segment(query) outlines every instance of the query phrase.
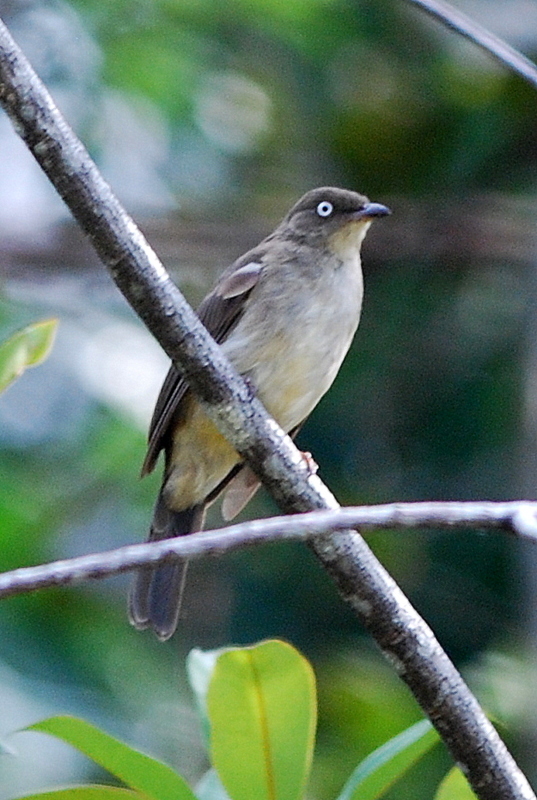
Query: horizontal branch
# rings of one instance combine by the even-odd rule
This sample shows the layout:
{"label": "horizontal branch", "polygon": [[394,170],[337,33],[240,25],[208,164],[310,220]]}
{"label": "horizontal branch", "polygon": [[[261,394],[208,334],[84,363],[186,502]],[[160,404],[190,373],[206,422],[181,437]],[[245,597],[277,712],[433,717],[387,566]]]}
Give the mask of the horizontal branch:
{"label": "horizontal branch", "polygon": [[443,0],[406,0],[414,5],[418,6],[453,30],[467,38],[491,55],[504,66],[506,66],[537,88],[537,67],[531,60],[480,24],[476,22],[459,10]]}
{"label": "horizontal branch", "polygon": [[485,502],[438,502],[404,503],[343,508],[248,521],[217,530],[206,531],[179,538],[122,547],[117,549],[32,567],[21,568],[0,574],[0,599],[40,589],[81,582],[90,579],[101,579],[149,565],[187,558],[191,560],[205,556],[218,556],[230,551],[267,543],[294,540],[301,540],[358,526],[361,530],[412,528],[459,528],[502,529],[537,542],[537,502],[512,501],[503,503]]}

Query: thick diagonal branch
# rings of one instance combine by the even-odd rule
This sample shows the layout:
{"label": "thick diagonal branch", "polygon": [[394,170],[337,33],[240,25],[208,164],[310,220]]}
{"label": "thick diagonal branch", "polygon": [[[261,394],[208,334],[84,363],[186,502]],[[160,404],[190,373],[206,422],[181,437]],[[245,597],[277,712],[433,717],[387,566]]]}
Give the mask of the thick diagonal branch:
{"label": "thick diagonal branch", "polygon": [[[217,425],[261,477],[285,512],[337,507],[336,500],[316,476],[311,476],[298,451],[253,397],[201,325],[130,218],[126,214],[82,146],[56,108],[50,96],[5,28],[0,22],[0,100],[16,128],[92,242],[123,294],[183,373]],[[532,791],[508,751],[432,633],[357,533],[345,531],[315,538],[310,544],[340,590],[435,724],[458,763],[462,765],[476,794],[484,800],[534,799]]]}

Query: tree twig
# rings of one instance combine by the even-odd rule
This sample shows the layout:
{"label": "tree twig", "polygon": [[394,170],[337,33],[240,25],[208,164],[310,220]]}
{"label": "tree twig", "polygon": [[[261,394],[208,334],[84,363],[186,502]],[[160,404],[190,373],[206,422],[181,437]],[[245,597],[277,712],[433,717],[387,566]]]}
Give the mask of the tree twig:
{"label": "tree twig", "polygon": [[[209,415],[260,476],[285,512],[338,507],[334,498],[316,475],[311,476],[299,452],[271,419],[231,367],[197,319],[130,218],[126,214],[83,147],[56,108],[52,100],[4,25],[0,23],[0,101],[16,128],[85,231],[125,297],[190,382]],[[483,800],[536,799],[507,749],[430,630],[358,534],[347,530],[313,538],[309,544],[334,579],[343,598],[349,603],[414,694],[439,731],[456,761],[462,766],[476,794]]]}
{"label": "tree twig", "polygon": [[220,556],[224,553],[266,543],[306,539],[356,526],[363,530],[422,528],[457,528],[502,529],[537,543],[537,502],[513,501],[504,503],[484,502],[439,502],[403,503],[324,510],[243,522],[222,529],[205,531],[173,539],[121,547],[113,550],[0,573],[0,600],[23,593],[56,586],[79,583],[89,579],[101,579],[147,565],[187,558],[191,560],[208,556]]}
{"label": "tree twig", "polygon": [[406,0],[410,3],[419,7],[458,33],[469,39],[491,55],[503,65],[508,67],[537,88],[537,67],[531,60],[484,27],[467,16],[462,12],[443,0]]}

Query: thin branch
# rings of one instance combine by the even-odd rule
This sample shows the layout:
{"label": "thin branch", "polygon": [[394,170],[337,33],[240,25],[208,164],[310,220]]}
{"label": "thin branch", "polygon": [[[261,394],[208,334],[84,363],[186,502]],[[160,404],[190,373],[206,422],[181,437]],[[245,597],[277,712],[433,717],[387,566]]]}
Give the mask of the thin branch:
{"label": "thin branch", "polygon": [[406,0],[414,5],[418,6],[453,30],[469,39],[491,55],[503,65],[508,67],[537,88],[537,67],[531,60],[480,24],[475,22],[463,13],[443,0]]}
{"label": "thin branch", "polygon": [[[303,458],[239,378],[201,325],[130,218],[126,214],[82,146],[56,108],[53,101],[2,23],[0,23],[0,101],[20,134],[88,236],[123,294],[188,380],[210,416],[241,455],[252,465],[284,511],[308,511],[321,508],[338,508],[335,499],[317,476],[310,475]],[[342,597],[348,602],[407,684],[442,736],[456,761],[462,766],[476,794],[483,800],[535,799],[535,795],[496,732],[430,630],[359,535],[347,530],[309,540],[311,547],[335,581]]]}
{"label": "thin branch", "polygon": [[44,565],[21,568],[0,574],[0,599],[45,588],[78,583],[90,579],[101,579],[149,565],[187,558],[191,560],[208,556],[219,556],[230,551],[272,542],[303,540],[356,526],[363,530],[422,528],[457,528],[502,529],[537,543],[537,502],[512,501],[503,503],[485,502],[441,502],[405,503],[343,508],[249,521],[216,530],[211,530],[173,539],[127,546],[108,551],[54,562]]}

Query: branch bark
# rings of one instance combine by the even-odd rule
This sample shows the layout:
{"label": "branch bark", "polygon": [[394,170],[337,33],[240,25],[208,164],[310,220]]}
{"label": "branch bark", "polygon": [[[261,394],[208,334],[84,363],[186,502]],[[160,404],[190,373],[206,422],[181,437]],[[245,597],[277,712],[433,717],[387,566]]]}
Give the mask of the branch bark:
{"label": "branch bark", "polygon": [[492,56],[504,66],[506,66],[537,88],[537,66],[528,58],[484,27],[471,19],[462,12],[443,0],[406,0],[421,8],[428,13],[456,32],[464,36]]}
{"label": "branch bark", "polygon": [[191,560],[208,556],[219,556],[230,551],[278,541],[303,540],[356,526],[364,531],[404,528],[458,528],[501,529],[537,543],[537,502],[513,501],[504,503],[484,502],[437,502],[405,503],[323,510],[288,516],[248,521],[216,530],[205,531],[178,538],[121,547],[113,550],[0,573],[0,599],[40,589],[77,583],[90,579],[101,579],[149,565],[186,559]]}
{"label": "branch bark", "polygon": [[[186,377],[204,404],[207,413],[260,476],[284,511],[307,511],[321,508],[336,509],[338,503],[317,476],[311,476],[299,452],[268,415],[220,352],[171,280],[130,217],[126,214],[83,147],[56,108],[52,100],[4,25],[0,22],[0,101],[18,131],[84,230],[123,294]],[[462,766],[476,794],[484,800],[536,799],[529,785],[486,716],[429,629],[358,533],[345,530],[312,538],[309,545],[334,579],[343,598],[349,603],[413,693],[442,736],[457,763]]]}

